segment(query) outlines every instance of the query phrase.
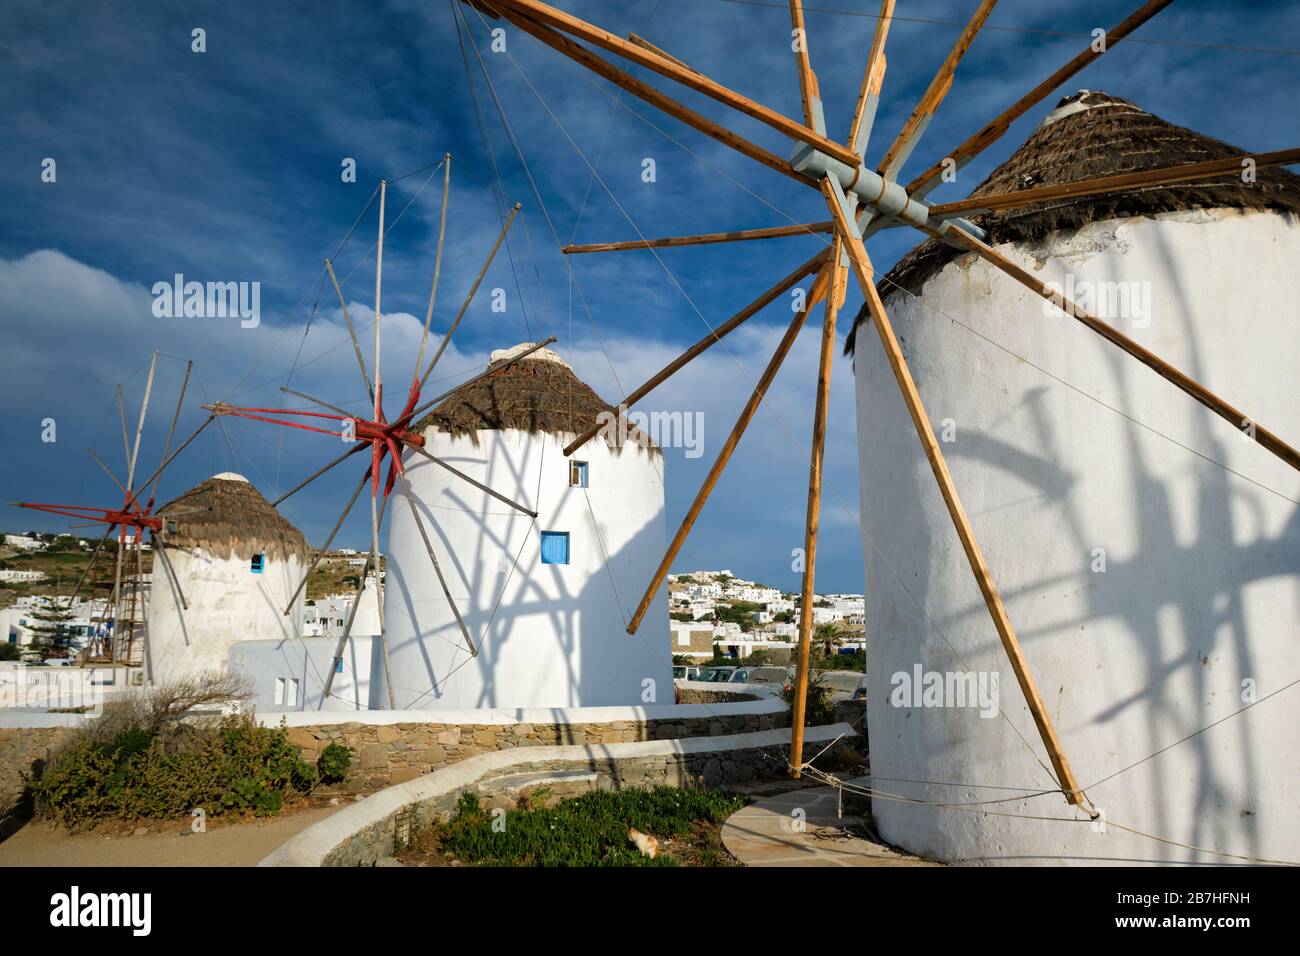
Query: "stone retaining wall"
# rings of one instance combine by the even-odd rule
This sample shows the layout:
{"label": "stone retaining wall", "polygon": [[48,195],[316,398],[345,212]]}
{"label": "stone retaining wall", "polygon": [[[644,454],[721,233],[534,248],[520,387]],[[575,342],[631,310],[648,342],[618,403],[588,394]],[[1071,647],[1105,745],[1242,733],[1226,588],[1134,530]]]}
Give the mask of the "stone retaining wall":
{"label": "stone retaining wall", "polygon": [[405,782],[454,763],[489,752],[529,747],[606,744],[730,735],[789,727],[789,711],[754,714],[718,714],[714,716],[584,723],[449,724],[426,723],[366,724],[353,722],[289,727],[289,741],[300,749],[304,759],[313,764],[326,746],[333,742],[352,749],[352,764],[346,780],[334,789],[350,793],[367,792]]}
{"label": "stone retaining wall", "polygon": [[25,787],[23,774],[30,775],[56,751],[73,731],[71,727],[58,726],[54,727],[34,727],[0,728],[0,817],[9,812],[21,800]]}

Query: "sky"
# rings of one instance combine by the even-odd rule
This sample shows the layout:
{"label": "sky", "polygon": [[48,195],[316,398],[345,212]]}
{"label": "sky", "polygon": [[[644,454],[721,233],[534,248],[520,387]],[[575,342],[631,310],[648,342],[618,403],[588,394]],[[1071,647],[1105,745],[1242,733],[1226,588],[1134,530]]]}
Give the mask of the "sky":
{"label": "sky", "polygon": [[[389,179],[382,301],[383,377],[408,383],[428,300],[441,197],[441,156],[453,154],[446,248],[432,332],[439,343],[514,202],[523,210],[439,365],[429,389],[447,389],[485,367],[490,351],[555,334],[555,348],[606,401],[616,401],[823,246],[824,237],[564,257],[559,245],[781,225],[827,218],[821,196],[630,98],[507,24],[503,53],[491,50],[493,22],[448,2],[90,4],[9,0],[0,11],[0,327],[3,333],[0,499],[115,505],[122,496],[86,451],[91,447],[119,474],[126,470],[115,388],[121,383],[133,429],[152,351],[161,353],[138,469],[157,466],[187,359],[195,362],[176,433],[185,437],[204,420],[203,402],[306,407],[279,389],[286,385],[360,412],[365,388],[321,260],[332,254],[369,362],[378,210],[368,203],[381,178]],[[1300,4],[1180,0],[1039,105],[931,200],[961,199],[1022,143],[1059,97],[1087,87],[1126,97],[1161,117],[1253,151],[1295,146]],[[673,568],[722,568],[791,591],[799,586],[791,552],[802,545],[821,309],[808,322]],[[960,66],[952,89],[904,172],[904,179],[929,166],[1137,6],[1138,2],[1002,0]],[[635,31],[717,81],[793,118],[802,115],[785,4],[728,0],[648,0],[635,4],[565,0],[560,6],[621,36]],[[655,391],[640,408],[700,416],[702,445],[664,450],[668,533],[676,528],[792,315],[784,297]],[[272,499],[337,454],[335,439],[229,419],[207,430],[166,470],[157,495],[164,502],[219,471],[240,471]],[[852,364],[840,334],[832,375],[817,586],[823,593],[863,590]],[[881,110],[866,154],[872,165],[883,154],[977,4],[976,0],[908,0],[891,28]],[[845,138],[879,5],[851,0],[808,3],[808,42],[833,138]],[[153,286],[180,273],[186,280],[260,283],[260,321],[155,316]],[[319,547],[359,476],[342,466],[284,502],[280,510]],[[776,153],[787,156],[792,144],[767,127],[632,65],[629,71]],[[870,256],[883,271],[921,237],[897,228],[871,239]],[[7,508],[0,528],[63,530],[67,521]],[[370,516],[359,507],[335,543],[365,549]],[[842,329],[862,304],[850,287]],[[205,51],[194,51],[193,30],[204,30]]]}

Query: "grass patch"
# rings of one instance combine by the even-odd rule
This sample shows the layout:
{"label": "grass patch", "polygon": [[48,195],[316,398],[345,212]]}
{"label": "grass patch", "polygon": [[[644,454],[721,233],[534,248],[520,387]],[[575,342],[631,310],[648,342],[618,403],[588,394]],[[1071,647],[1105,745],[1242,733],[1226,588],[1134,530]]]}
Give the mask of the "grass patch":
{"label": "grass patch", "polygon": [[[463,793],[454,818],[420,833],[404,857],[409,861],[440,865],[457,864],[481,866],[710,866],[735,865],[720,842],[720,828],[728,816],[748,803],[748,798],[719,791],[694,791],[661,786],[646,790],[594,791],[547,808],[524,808],[493,814],[483,809],[473,793]],[[655,859],[643,856],[628,839],[629,827],[654,835],[660,843]]]}

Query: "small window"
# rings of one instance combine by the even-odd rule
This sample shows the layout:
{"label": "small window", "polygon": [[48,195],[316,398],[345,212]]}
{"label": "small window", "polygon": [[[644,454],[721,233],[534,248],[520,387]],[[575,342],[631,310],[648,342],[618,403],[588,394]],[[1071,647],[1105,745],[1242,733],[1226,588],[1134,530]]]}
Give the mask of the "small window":
{"label": "small window", "polygon": [[274,704],[281,707],[285,702],[286,682],[284,678],[276,678],[275,683],[275,691]]}
{"label": "small window", "polygon": [[297,706],[298,700],[299,682],[297,678],[290,678],[286,680],[285,699],[284,704],[291,707]]}
{"label": "small window", "polygon": [[259,553],[252,556],[250,564],[250,569],[251,573],[258,574],[262,573],[264,568],[264,554]]}
{"label": "small window", "polygon": [[569,564],[569,534],[565,532],[541,532],[541,559],[543,564]]}
{"label": "small window", "polygon": [[588,463],[584,461],[571,460],[569,464],[569,469],[570,473],[569,482],[570,486],[585,488],[588,486]]}
{"label": "small window", "polygon": [[342,674],[344,671],[344,662],[341,656],[335,663],[335,674]]}

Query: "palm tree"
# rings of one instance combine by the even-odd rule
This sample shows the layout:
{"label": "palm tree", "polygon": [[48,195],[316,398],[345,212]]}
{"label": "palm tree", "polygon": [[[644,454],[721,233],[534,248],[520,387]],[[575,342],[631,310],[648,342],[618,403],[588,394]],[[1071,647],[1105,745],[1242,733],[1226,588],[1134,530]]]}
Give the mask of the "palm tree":
{"label": "palm tree", "polygon": [[816,626],[814,633],[814,640],[821,643],[824,656],[832,656],[835,652],[835,647],[842,643],[838,627],[834,624],[828,623]]}

